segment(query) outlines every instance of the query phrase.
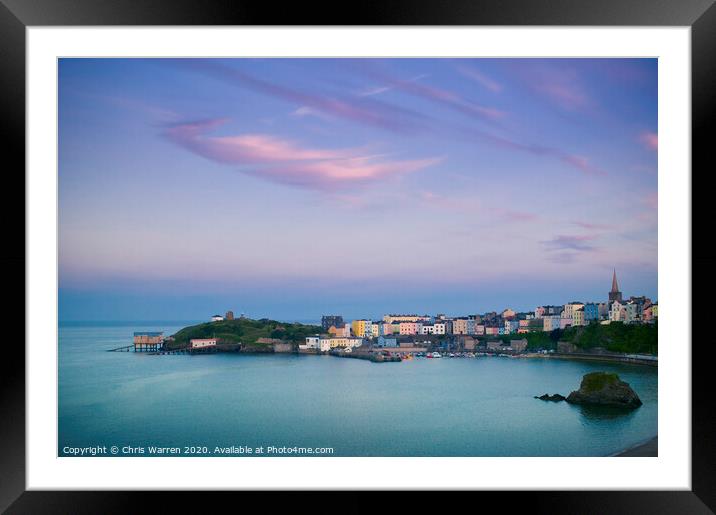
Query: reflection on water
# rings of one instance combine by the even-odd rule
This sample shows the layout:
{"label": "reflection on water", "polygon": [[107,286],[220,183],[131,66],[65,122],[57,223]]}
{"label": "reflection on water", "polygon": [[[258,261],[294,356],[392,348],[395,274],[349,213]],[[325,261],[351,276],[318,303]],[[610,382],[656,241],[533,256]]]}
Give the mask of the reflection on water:
{"label": "reflection on water", "polygon": [[573,408],[578,410],[581,416],[587,421],[596,421],[618,419],[626,421],[633,417],[635,414],[641,407],[635,409],[631,409],[615,406],[581,405],[572,405]]}

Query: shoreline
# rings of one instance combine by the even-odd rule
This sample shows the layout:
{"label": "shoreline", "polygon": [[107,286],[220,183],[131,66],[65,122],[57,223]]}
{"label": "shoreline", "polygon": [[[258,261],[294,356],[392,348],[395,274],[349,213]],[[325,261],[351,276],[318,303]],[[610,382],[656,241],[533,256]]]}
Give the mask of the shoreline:
{"label": "shoreline", "polygon": [[563,359],[568,360],[591,361],[606,362],[658,367],[658,360],[648,361],[638,358],[634,358],[629,355],[613,355],[574,353],[569,354],[567,353],[540,354],[536,353],[525,353],[520,355],[516,355],[515,358],[532,359]]}
{"label": "shoreline", "polygon": [[617,453],[610,455],[610,457],[658,457],[658,435],[645,441],[623,450]]}
{"label": "shoreline", "polygon": [[[300,350],[296,351],[277,351],[270,349],[246,349],[226,348],[193,350],[186,348],[171,349],[152,351],[142,351],[142,353],[153,355],[233,353],[247,355],[265,354],[278,355],[330,355],[336,357],[348,357],[362,359],[368,359],[368,354],[358,351],[353,354],[338,354],[332,351],[321,352]],[[525,353],[509,355],[513,359],[552,359],[594,362],[616,363],[630,365],[646,366],[656,368],[658,367],[658,361],[648,362],[626,356],[609,355],[567,354],[558,353],[550,354],[541,354],[529,352]],[[105,349],[109,352],[131,352],[133,345],[129,345],[113,349]],[[407,348],[400,348],[399,354],[405,354],[417,352]],[[494,357],[497,355],[481,355],[480,358]],[[420,348],[419,352],[425,352],[425,348]],[[381,350],[394,350],[385,348]]]}

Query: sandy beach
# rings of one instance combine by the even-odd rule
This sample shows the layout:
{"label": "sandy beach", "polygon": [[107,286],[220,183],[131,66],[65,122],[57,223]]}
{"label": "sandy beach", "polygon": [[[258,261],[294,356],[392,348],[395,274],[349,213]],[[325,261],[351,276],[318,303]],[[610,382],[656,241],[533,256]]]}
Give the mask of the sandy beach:
{"label": "sandy beach", "polygon": [[658,436],[657,436],[645,442],[625,450],[613,456],[622,457],[658,457]]}

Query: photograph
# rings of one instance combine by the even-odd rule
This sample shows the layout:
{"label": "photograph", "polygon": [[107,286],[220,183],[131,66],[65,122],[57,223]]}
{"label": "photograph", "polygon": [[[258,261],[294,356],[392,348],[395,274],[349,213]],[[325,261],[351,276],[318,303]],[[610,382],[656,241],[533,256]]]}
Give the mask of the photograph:
{"label": "photograph", "polygon": [[658,286],[659,59],[655,57],[442,57],[58,57],[57,62],[57,457],[201,457],[222,458],[295,457],[659,457]]}

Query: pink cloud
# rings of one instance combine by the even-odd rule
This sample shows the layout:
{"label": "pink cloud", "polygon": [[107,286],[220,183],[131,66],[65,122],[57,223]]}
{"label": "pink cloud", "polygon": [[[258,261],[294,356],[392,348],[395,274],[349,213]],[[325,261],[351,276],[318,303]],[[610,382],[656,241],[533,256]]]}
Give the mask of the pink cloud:
{"label": "pink cloud", "polygon": [[429,158],[409,160],[390,160],[380,155],[366,154],[365,149],[352,148],[336,149],[321,149],[304,147],[295,142],[264,134],[245,134],[234,136],[207,136],[208,133],[226,120],[208,120],[170,126],[163,133],[164,137],[180,146],[215,162],[240,166],[239,171],[253,176],[280,183],[322,190],[331,190],[350,185],[371,182],[386,178],[410,173],[437,163],[441,158]]}
{"label": "pink cloud", "polygon": [[648,131],[644,131],[639,136],[639,141],[647,148],[655,151],[658,150],[658,134]]}

